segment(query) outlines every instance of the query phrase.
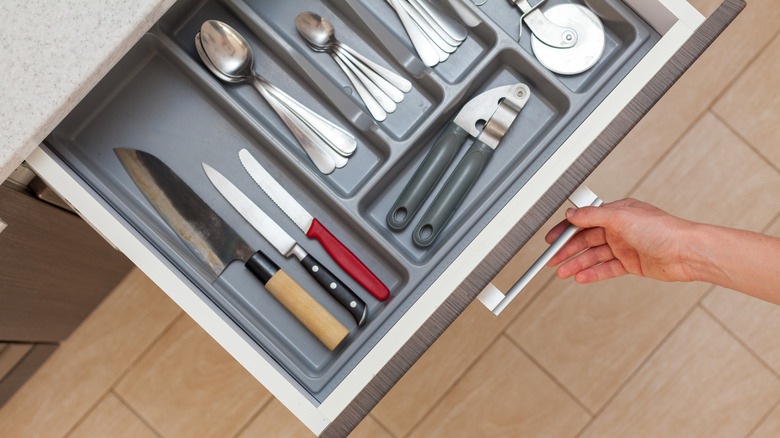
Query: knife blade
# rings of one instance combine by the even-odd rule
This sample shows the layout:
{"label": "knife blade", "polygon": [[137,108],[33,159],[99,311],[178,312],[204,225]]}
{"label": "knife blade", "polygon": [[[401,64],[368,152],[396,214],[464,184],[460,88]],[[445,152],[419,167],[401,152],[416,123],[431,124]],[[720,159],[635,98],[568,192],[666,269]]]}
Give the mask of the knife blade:
{"label": "knife blade", "polygon": [[151,154],[133,149],[116,148],[115,153],[124,167],[144,196],[176,234],[209,270],[214,275],[207,280],[213,282],[233,260],[240,260],[277,300],[329,349],[333,351],[349,333],[348,329],[344,326],[286,273],[260,251],[256,251],[245,241],[177,175],[164,163]]}
{"label": "knife blade", "polygon": [[390,296],[389,290],[370,269],[328,230],[284,189],[252,155],[248,150],[243,149],[238,153],[241,163],[253,179],[271,199],[309,238],[317,240],[336,263],[355,280],[377,299],[384,300]]}
{"label": "knife blade", "polygon": [[434,144],[405,187],[388,213],[386,223],[390,229],[398,231],[405,229],[434,188],[449,166],[468,137],[476,137],[480,135],[480,131],[477,126],[480,121],[488,123],[499,108],[502,100],[512,93],[516,85],[507,85],[488,90],[474,97],[465,104],[457,114],[453,121],[449,123],[438,137]]}
{"label": "knife blade", "polygon": [[258,232],[280,253],[286,257],[295,257],[310,275],[332,296],[344,307],[349,311],[359,326],[364,323],[367,311],[366,303],[344,284],[321,263],[305,250],[257,205],[224,176],[206,163],[201,164],[210,181],[220,193],[241,215]]}

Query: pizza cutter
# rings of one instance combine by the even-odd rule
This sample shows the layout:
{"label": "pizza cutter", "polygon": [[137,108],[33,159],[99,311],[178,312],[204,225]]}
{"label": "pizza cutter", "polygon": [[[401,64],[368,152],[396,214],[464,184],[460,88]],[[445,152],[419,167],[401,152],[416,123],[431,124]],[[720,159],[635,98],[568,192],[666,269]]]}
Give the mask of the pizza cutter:
{"label": "pizza cutter", "polygon": [[605,43],[605,30],[599,18],[587,7],[571,3],[564,3],[548,8],[543,12],[540,8],[544,0],[533,7],[527,0],[507,0],[512,4],[518,7],[523,13],[521,21],[527,25],[532,33],[531,43],[534,54],[543,66],[554,72],[563,75],[574,75],[584,72],[596,64],[603,54]]}

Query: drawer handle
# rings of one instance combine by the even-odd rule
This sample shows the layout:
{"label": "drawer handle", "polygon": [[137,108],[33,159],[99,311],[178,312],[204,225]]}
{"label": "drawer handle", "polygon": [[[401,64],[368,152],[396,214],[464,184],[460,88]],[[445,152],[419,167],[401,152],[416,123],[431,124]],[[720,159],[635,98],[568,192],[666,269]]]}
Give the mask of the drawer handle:
{"label": "drawer handle", "polygon": [[[498,316],[531,281],[560,249],[579,231],[580,227],[570,225],[562,234],[537,260],[510,289],[505,296],[491,281],[482,291],[477,298],[493,313]],[[583,185],[572,194],[569,199],[576,207],[597,206],[601,205],[603,201],[598,197],[589,189]]]}

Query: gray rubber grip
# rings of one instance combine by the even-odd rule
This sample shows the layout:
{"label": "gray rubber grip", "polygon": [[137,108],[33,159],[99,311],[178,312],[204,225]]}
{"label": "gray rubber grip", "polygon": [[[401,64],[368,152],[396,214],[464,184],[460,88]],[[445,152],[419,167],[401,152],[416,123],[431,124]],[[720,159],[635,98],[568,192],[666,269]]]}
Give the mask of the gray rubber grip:
{"label": "gray rubber grip", "polygon": [[415,229],[412,237],[414,242],[419,246],[426,247],[432,244],[480,175],[484,167],[492,155],[494,150],[480,140],[475,141],[461,160]]}
{"label": "gray rubber grip", "polygon": [[386,219],[387,225],[394,230],[402,230],[407,226],[417,211],[431,192],[454,158],[463,143],[469,135],[467,131],[461,128],[454,123],[450,123],[441,134],[402,192],[389,212]]}

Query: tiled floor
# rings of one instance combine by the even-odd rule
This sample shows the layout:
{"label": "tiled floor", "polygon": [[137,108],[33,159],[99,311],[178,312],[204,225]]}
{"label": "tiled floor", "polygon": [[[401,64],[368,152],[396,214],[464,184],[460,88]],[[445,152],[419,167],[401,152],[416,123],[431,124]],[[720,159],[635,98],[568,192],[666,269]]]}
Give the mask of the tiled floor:
{"label": "tiled floor", "polygon": [[[630,277],[584,287],[555,278],[549,269],[498,319],[476,303],[469,307],[353,433],[353,437],[624,437],[628,436],[775,437],[780,430],[780,308],[725,289],[701,283],[671,284]],[[0,437],[304,437],[312,435],[279,403],[142,274],[135,270],[0,412]],[[589,179],[588,185],[607,200],[633,195],[686,218],[780,235],[780,13],[775,0],[749,0],[749,7]],[[496,283],[505,290],[544,246],[539,233],[501,274]],[[694,5],[708,15],[721,0],[693,0]],[[563,216],[559,211],[544,230]]]}

